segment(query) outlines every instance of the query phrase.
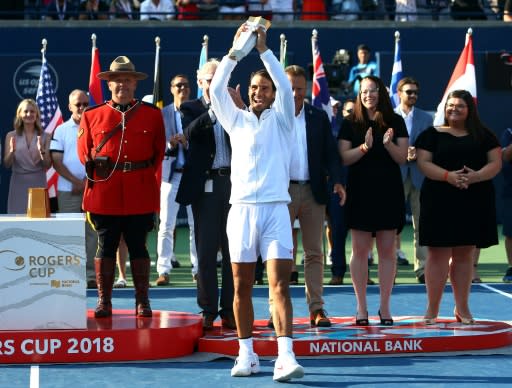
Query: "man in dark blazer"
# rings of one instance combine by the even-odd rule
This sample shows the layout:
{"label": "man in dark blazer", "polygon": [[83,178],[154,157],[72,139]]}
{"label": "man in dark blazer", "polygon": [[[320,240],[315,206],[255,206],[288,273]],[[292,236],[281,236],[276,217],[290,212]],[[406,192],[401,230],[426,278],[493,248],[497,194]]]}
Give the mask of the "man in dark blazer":
{"label": "man in dark blazer", "polygon": [[400,104],[396,107],[395,112],[403,117],[409,134],[409,140],[408,155],[406,164],[400,166],[401,170],[405,196],[409,201],[413,219],[414,239],[414,269],[418,282],[424,283],[424,267],[427,254],[427,248],[419,245],[418,226],[419,220],[420,206],[419,199],[421,186],[425,176],[419,171],[416,161],[416,151],[414,144],[419,134],[429,127],[433,125],[433,116],[415,106],[419,91],[419,83],[414,78],[408,77],[404,77],[399,82],[397,87]]}
{"label": "man in dark blazer", "polygon": [[331,197],[327,187],[328,176],[332,177],[333,191],[339,195],[341,205],[345,200],[345,191],[341,181],[342,168],[341,159],[331,132],[331,124],[327,115],[324,111],[304,102],[306,91],[306,75],[304,69],[295,65],[286,67],[285,71],[291,83],[294,95],[295,109],[294,143],[291,156],[289,193],[291,197],[291,202],[288,206],[291,224],[298,218],[302,235],[302,242],[305,254],[304,269],[307,302],[309,307],[311,325],[324,327],[332,325],[323,308],[323,287],[324,259],[322,245],[326,206]]}
{"label": "man in dark blazer", "polygon": [[[236,329],[233,311],[233,280],[226,228],[227,218],[230,206],[229,201],[231,191],[230,172],[231,150],[228,136],[217,122],[214,113],[210,108],[209,85],[219,62],[211,59],[198,72],[198,86],[203,90],[203,97],[183,103],[180,108],[185,136],[188,140],[189,146],[182,177],[176,198],[177,202],[183,205],[192,205],[198,261],[197,286],[197,301],[203,315],[203,329],[208,330],[213,328],[214,321],[219,314],[222,319],[222,326],[232,329]],[[222,255],[222,280],[219,304],[219,293],[217,275],[217,253],[220,248]]]}

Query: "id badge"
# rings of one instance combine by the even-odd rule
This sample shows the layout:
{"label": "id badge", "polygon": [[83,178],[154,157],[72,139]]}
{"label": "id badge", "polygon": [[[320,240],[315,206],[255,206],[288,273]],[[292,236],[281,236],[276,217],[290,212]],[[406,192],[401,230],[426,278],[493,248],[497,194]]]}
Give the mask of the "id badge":
{"label": "id badge", "polygon": [[205,193],[209,193],[213,192],[213,180],[211,179],[207,179],[205,183]]}

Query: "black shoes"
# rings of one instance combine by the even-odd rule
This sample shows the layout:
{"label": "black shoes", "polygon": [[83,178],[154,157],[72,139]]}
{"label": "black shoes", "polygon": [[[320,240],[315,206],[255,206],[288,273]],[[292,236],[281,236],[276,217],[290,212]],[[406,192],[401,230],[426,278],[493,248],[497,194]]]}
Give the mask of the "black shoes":
{"label": "black shoes", "polygon": [[392,318],[383,318],[381,315],[381,313],[379,309],[378,313],[380,320],[380,324],[384,326],[393,326],[394,322]]}
{"label": "black shoes", "polygon": [[355,321],[356,326],[368,326],[369,324],[368,313],[366,313],[366,317],[364,318],[358,318],[358,317],[356,312]]}

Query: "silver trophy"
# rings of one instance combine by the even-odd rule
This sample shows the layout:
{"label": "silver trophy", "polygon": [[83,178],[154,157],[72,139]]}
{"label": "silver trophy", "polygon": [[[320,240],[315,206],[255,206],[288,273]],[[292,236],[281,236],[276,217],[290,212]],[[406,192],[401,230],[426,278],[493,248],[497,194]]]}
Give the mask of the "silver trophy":
{"label": "silver trophy", "polygon": [[235,57],[237,61],[241,60],[243,58],[253,49],[255,45],[257,40],[257,36],[256,31],[259,26],[263,26],[266,32],[271,25],[271,22],[259,16],[255,17],[251,16],[245,23],[249,28],[245,31],[241,33],[234,43],[229,53],[230,56]]}

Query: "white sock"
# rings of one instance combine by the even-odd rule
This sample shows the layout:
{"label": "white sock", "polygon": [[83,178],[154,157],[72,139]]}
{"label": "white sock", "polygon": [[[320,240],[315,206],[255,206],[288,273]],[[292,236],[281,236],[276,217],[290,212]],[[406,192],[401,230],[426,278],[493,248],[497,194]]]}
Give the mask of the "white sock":
{"label": "white sock", "polygon": [[281,336],[277,338],[278,346],[278,356],[283,354],[286,353],[293,353],[293,342],[291,337],[283,336]]}
{"label": "white sock", "polygon": [[239,356],[248,356],[253,354],[254,353],[253,346],[253,339],[254,338],[250,337],[248,338],[238,339],[239,345]]}

